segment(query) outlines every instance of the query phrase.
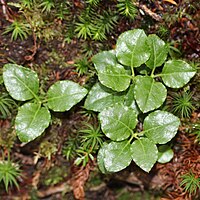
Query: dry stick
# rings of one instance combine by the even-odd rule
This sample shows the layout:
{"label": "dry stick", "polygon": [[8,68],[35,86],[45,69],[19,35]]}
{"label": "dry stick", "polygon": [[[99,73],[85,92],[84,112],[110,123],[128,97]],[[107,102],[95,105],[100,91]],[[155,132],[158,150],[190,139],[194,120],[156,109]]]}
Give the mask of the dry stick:
{"label": "dry stick", "polygon": [[10,12],[7,6],[7,4],[4,0],[0,0],[2,6],[2,10],[4,17],[5,15],[6,20],[12,23],[14,20],[10,17],[11,13],[10,14],[11,9]]}
{"label": "dry stick", "polygon": [[62,184],[55,186],[50,187],[46,190],[41,190],[37,192],[37,194],[39,198],[43,198],[54,194],[57,193],[63,192],[67,193],[72,191],[72,187],[68,184],[66,183],[62,183]]}
{"label": "dry stick", "polygon": [[162,21],[161,15],[160,17],[158,14],[157,14],[153,12],[148,8],[147,7],[146,5],[138,4],[140,3],[136,2],[132,4],[136,5],[135,6],[141,9],[147,14],[157,21]]}

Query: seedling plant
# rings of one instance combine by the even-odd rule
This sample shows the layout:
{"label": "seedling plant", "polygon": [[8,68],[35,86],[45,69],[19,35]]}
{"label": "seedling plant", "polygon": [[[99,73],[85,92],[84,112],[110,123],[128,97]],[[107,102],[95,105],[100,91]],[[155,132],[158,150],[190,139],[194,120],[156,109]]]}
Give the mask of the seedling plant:
{"label": "seedling plant", "polygon": [[[94,64],[99,81],[93,86],[86,99],[84,106],[87,109],[99,112],[98,116],[102,131],[110,139],[100,148],[97,158],[100,170],[104,173],[111,172],[116,172],[125,168],[130,164],[132,160],[144,171],[149,172],[157,160],[162,163],[167,162],[173,157],[173,152],[170,148],[162,147],[162,145],[167,143],[176,135],[180,122],[179,118],[168,112],[160,109],[166,99],[168,88],[181,88],[190,81],[197,71],[183,60],[170,60],[166,61],[168,54],[168,45],[155,34],[147,36],[143,30],[139,29],[123,32],[118,38],[115,50],[105,51],[99,53],[94,56],[92,60]],[[142,123],[142,128],[137,127]]]}
{"label": "seedling plant", "polygon": [[[169,161],[173,156],[173,151],[169,148],[162,148],[162,145],[167,143],[176,135],[180,122],[179,118],[166,111],[158,110],[164,103],[167,95],[167,87],[174,88],[180,88],[189,82],[196,72],[194,68],[184,61],[180,60],[170,60],[166,61],[168,54],[168,45],[162,40],[154,34],[147,36],[143,30],[137,29],[125,32],[119,36],[115,50],[101,52],[95,55],[92,60],[96,69],[99,81],[92,88],[85,101],[84,107],[88,110],[99,112],[99,120],[102,131],[110,140],[104,143],[100,149],[97,158],[100,170],[105,173],[108,172],[116,172],[125,168],[130,164],[132,160],[141,168],[148,173],[157,161],[164,163]],[[70,110],[73,106],[82,100],[87,94],[87,90],[78,84],[67,80],[56,82],[50,87],[45,95],[39,95],[39,80],[37,74],[33,71],[27,68],[14,64],[6,64],[3,69],[3,78],[5,86],[12,98],[24,102],[19,108],[15,123],[15,127],[17,135],[22,142],[29,142],[40,136],[49,125],[51,119],[50,110],[57,112],[62,112]],[[140,123],[144,123],[142,129],[137,128]]]}
{"label": "seedling plant", "polygon": [[70,110],[71,108],[85,97],[87,93],[87,89],[81,86],[77,83],[67,80],[59,81],[55,83],[50,87],[45,95],[39,95],[39,81],[37,73],[28,68],[26,68],[16,64],[5,64],[3,70],[3,76],[4,84],[7,90],[13,99],[17,100],[22,102],[22,105],[18,108],[18,112],[15,121],[15,127],[16,133],[19,138],[22,142],[29,142],[40,136],[49,125],[51,120],[50,110],[57,112],[62,112]]}

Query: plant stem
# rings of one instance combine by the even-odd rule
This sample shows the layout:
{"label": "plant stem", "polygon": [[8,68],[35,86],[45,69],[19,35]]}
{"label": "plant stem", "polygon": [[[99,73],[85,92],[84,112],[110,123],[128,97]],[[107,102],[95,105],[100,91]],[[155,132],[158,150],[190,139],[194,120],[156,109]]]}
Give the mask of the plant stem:
{"label": "plant stem", "polygon": [[135,77],[134,68],[135,67],[131,66],[132,77],[134,78]]}
{"label": "plant stem", "polygon": [[151,77],[156,77],[154,76],[155,68],[155,67],[154,67],[151,73]]}

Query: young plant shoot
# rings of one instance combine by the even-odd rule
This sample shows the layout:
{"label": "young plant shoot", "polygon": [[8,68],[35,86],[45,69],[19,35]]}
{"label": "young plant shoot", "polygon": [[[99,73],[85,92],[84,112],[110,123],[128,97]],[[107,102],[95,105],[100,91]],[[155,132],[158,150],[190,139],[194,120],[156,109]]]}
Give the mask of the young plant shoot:
{"label": "young plant shoot", "polygon": [[[169,148],[165,148],[166,152],[160,147],[170,141],[176,135],[180,122],[179,118],[168,112],[157,109],[161,107],[165,100],[167,95],[167,87],[172,88],[180,88],[189,82],[196,72],[194,68],[184,61],[180,60],[170,60],[166,61],[168,54],[168,46],[158,36],[154,34],[147,36],[143,30],[139,29],[123,32],[118,38],[115,50],[101,52],[95,55],[92,60],[96,69],[99,81],[93,86],[86,99],[84,107],[89,110],[99,112],[99,119],[102,131],[110,140],[100,148],[97,158],[100,170],[104,173],[109,172],[116,172],[125,168],[130,164],[132,160],[141,168],[148,173],[157,161],[164,163],[169,161],[173,157],[173,153]],[[138,114],[143,116],[144,120],[140,120],[143,124],[142,130],[138,131],[136,127],[139,120]]]}

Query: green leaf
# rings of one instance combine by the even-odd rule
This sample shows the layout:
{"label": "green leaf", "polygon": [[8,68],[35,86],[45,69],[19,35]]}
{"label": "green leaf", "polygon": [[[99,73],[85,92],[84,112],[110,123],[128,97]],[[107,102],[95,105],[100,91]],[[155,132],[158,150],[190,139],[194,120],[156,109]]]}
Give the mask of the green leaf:
{"label": "green leaf", "polygon": [[180,125],[180,121],[179,118],[168,112],[164,111],[156,111],[151,113],[145,118],[144,123],[144,132],[147,137],[155,143],[162,144],[164,144],[171,140],[176,134],[179,126]]}
{"label": "green leaf", "polygon": [[19,108],[18,113],[16,117],[15,124],[15,126],[16,132],[21,142],[29,142],[40,136],[49,125],[51,116],[49,112],[45,107],[41,107],[41,105],[39,104],[31,103],[27,103],[20,107]]}
{"label": "green leaf", "polygon": [[115,51],[111,50],[113,51],[106,51],[99,53],[94,56],[92,60],[94,64],[98,74],[98,78],[101,83],[102,84],[111,89],[118,92],[123,91],[127,89],[130,83],[131,78],[128,74],[124,67],[118,63],[115,55]]}
{"label": "green leaf", "polygon": [[172,149],[167,145],[161,145],[163,146],[159,146],[158,149],[159,153],[158,151],[158,162],[161,163],[166,163],[170,161],[173,157],[174,153]]}
{"label": "green leaf", "polygon": [[133,84],[131,84],[127,93],[125,97],[125,103],[124,101],[125,106],[127,106],[131,108],[135,111],[137,115],[141,112],[140,111],[137,104],[136,105],[136,101],[134,95],[134,89],[135,85]]}
{"label": "green leaf", "polygon": [[116,104],[115,106],[104,109],[101,113],[100,111],[99,117],[101,125],[102,130],[106,136],[113,140],[118,141],[120,141],[128,138],[132,133],[133,132],[132,129],[134,129],[137,123],[137,116],[135,111],[129,107],[124,106],[119,104]]}
{"label": "green leaf", "polygon": [[124,92],[119,93],[115,91],[109,89],[105,87],[99,83],[96,83],[92,88],[87,97],[85,101],[84,108],[86,108],[88,110],[92,110],[97,112],[101,112],[102,110],[115,104],[119,102],[123,102],[125,95],[124,97]]}
{"label": "green leaf", "polygon": [[158,151],[156,145],[151,141],[147,138],[140,138],[142,139],[135,140],[131,145],[132,158],[135,163],[142,169],[147,172],[149,172],[153,166],[156,162],[158,157]]}
{"label": "green leaf", "polygon": [[125,32],[120,35],[117,41],[116,48],[116,55],[120,63],[127,66],[134,67],[138,67],[142,64],[146,62],[149,58],[150,54],[148,45],[146,41],[147,39],[147,37],[144,31],[140,29],[133,29],[135,30],[130,30]]}
{"label": "green leaf", "polygon": [[163,40],[160,39],[157,35],[153,34],[151,35],[149,35],[147,39],[147,42],[150,48],[150,57],[146,64],[150,69],[152,69],[156,67],[161,66],[163,64],[167,57],[168,51],[168,47]]}
{"label": "green leaf", "polygon": [[163,103],[165,100],[167,95],[167,91],[165,87],[162,83],[158,82],[157,82],[151,77],[145,76],[147,77],[138,76],[136,80],[135,89],[135,93],[134,93],[137,104],[142,112],[145,113],[149,111],[153,110],[160,107]]}
{"label": "green leaf", "polygon": [[48,107],[54,111],[56,111],[61,112],[70,110],[71,108],[72,107],[79,102],[86,96],[87,92],[87,90],[78,84],[74,82],[67,80],[63,81],[61,81],[57,82],[50,87],[47,93],[48,101]]}
{"label": "green leaf", "polygon": [[163,81],[168,87],[175,88],[180,88],[182,87],[189,82],[191,78],[195,75],[196,71],[194,68],[184,61],[180,60],[171,60],[166,62],[162,71],[161,76]]}
{"label": "green leaf", "polygon": [[3,78],[5,86],[10,95],[15,99],[21,101],[23,101],[31,99],[37,96],[36,94],[38,93],[39,87],[39,80],[37,74],[33,71],[29,69],[16,64],[5,64],[3,70]]}
{"label": "green leaf", "polygon": [[106,143],[105,142],[99,150],[97,156],[97,160],[98,166],[101,172],[105,174],[107,173],[107,169],[106,171],[104,160],[105,156],[105,149],[107,148],[108,144]]}
{"label": "green leaf", "polygon": [[131,163],[132,158],[131,149],[130,151],[131,146],[129,142],[127,141],[123,141],[121,142],[112,142],[105,146],[103,152],[104,150],[104,163],[105,167],[108,172],[117,172],[125,168]]}

